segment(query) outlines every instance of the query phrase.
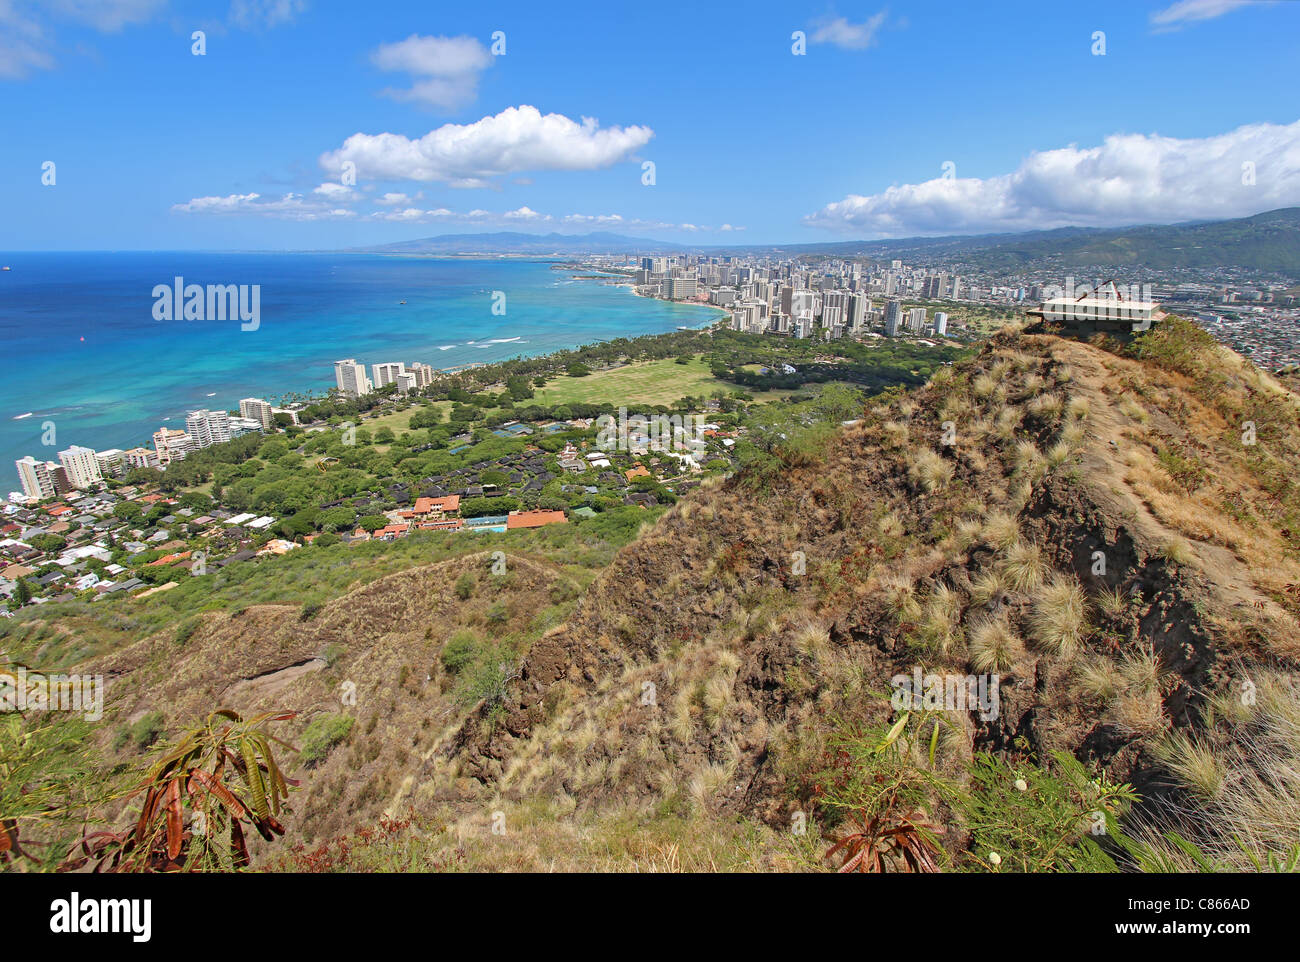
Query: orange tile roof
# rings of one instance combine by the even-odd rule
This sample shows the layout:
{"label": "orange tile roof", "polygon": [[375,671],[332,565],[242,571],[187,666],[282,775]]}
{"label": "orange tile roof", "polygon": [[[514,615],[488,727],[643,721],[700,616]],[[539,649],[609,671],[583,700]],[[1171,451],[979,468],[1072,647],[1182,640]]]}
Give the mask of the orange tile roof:
{"label": "orange tile roof", "polygon": [[183,560],[189,557],[191,553],[189,550],[179,553],[166,555],[147,564],[147,566],[156,566],[172,564],[178,561]]}
{"label": "orange tile roof", "polygon": [[639,464],[634,468],[624,472],[626,477],[630,481],[638,477],[648,477],[652,475],[644,465]]}
{"label": "orange tile roof", "polygon": [[443,512],[451,512],[459,509],[460,496],[455,494],[442,497],[420,497],[416,499],[413,511],[403,513],[403,515],[422,515],[430,513],[435,510],[439,510]]}
{"label": "orange tile roof", "polygon": [[526,528],[533,528],[558,523],[566,523],[567,519],[563,511],[554,510],[536,510],[532,511],[521,511],[511,512],[507,518],[507,529]]}
{"label": "orange tile roof", "polygon": [[459,529],[463,524],[462,520],[458,518],[451,518],[442,520],[422,522],[416,524],[416,528],[427,530],[452,530]]}

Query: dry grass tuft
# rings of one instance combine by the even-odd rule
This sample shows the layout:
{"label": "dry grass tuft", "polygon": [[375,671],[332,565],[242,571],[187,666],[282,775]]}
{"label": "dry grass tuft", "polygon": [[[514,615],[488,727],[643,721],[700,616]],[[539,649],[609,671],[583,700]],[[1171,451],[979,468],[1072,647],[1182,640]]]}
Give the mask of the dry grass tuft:
{"label": "dry grass tuft", "polygon": [[1192,564],[1195,559],[1195,554],[1189,542],[1182,538],[1175,537],[1162,546],[1160,553],[1161,557],[1173,564],[1185,566]]}
{"label": "dry grass tuft", "polygon": [[1047,566],[1042,557],[1042,552],[1038,545],[1024,540],[1017,540],[1006,549],[1001,568],[1004,581],[1010,590],[1021,593],[1035,592],[1042,585],[1047,574]]}
{"label": "dry grass tuft", "polygon": [[1001,550],[1005,550],[1017,542],[1020,538],[1019,524],[1016,518],[1004,511],[993,511],[988,514],[983,525],[983,537],[986,542]]}
{"label": "dry grass tuft", "polygon": [[1076,667],[1076,684],[1086,697],[1107,705],[1111,704],[1121,692],[1124,682],[1118,668],[1110,658],[1098,655],[1082,660]]}
{"label": "dry grass tuft", "polygon": [[961,607],[961,597],[946,585],[940,584],[926,600],[921,618],[915,634],[916,641],[925,649],[934,653],[946,655],[954,651],[961,643],[960,619]]}
{"label": "dry grass tuft", "polygon": [[978,605],[986,605],[995,599],[1000,597],[1008,591],[1008,585],[1001,570],[995,567],[991,567],[983,570],[971,580],[971,594],[972,602]]}
{"label": "dry grass tuft", "polygon": [[1041,590],[1035,600],[1030,617],[1031,634],[1035,641],[1046,650],[1058,655],[1068,657],[1078,650],[1089,633],[1086,594],[1073,576],[1056,575]]}
{"label": "dry grass tuft", "polygon": [[953,465],[934,450],[926,448],[915,454],[909,469],[909,478],[928,493],[933,493],[941,489],[952,479],[954,472]]}
{"label": "dry grass tuft", "polygon": [[1025,649],[1022,641],[1004,617],[997,617],[982,622],[969,631],[969,648],[971,665],[978,673],[996,673],[1009,670],[1025,656]]}

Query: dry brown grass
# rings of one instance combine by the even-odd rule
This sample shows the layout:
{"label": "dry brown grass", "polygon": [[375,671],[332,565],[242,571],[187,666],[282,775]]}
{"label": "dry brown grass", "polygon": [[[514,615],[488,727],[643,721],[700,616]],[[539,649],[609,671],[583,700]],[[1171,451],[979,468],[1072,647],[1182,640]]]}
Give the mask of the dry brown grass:
{"label": "dry brown grass", "polygon": [[1139,833],[1162,870],[1203,871],[1186,850],[1170,841],[1170,831],[1193,842],[1203,857],[1220,870],[1253,872],[1283,870],[1300,852],[1297,828],[1300,824],[1300,693],[1294,677],[1268,670],[1257,676],[1258,700],[1253,704],[1239,704],[1228,719],[1222,715],[1197,734],[1177,733],[1157,744],[1157,754],[1189,796],[1186,803],[1144,821]]}
{"label": "dry brown grass", "polygon": [[1006,550],[1016,543],[1020,538],[1020,530],[1018,521],[1014,516],[1002,511],[990,511],[985,520],[983,526],[983,537],[986,542],[1001,550]]}
{"label": "dry brown grass", "polygon": [[1021,593],[1034,592],[1041,587],[1048,572],[1048,567],[1043,558],[1041,548],[1036,544],[1022,539],[1016,541],[1006,548],[1001,564],[1001,575],[1010,590]]}
{"label": "dry brown grass", "polygon": [[915,453],[909,467],[909,476],[913,483],[929,493],[937,492],[950,482],[954,473],[954,466],[940,454],[932,449],[925,448]]}
{"label": "dry brown grass", "polygon": [[1035,642],[1045,650],[1060,656],[1069,657],[1079,649],[1089,632],[1086,595],[1074,576],[1056,574],[1038,591],[1030,616],[1031,635]]}
{"label": "dry brown grass", "polygon": [[1022,641],[1004,616],[984,620],[970,630],[968,644],[971,664],[975,671],[982,673],[995,673],[1007,671],[1024,658],[1026,652]]}

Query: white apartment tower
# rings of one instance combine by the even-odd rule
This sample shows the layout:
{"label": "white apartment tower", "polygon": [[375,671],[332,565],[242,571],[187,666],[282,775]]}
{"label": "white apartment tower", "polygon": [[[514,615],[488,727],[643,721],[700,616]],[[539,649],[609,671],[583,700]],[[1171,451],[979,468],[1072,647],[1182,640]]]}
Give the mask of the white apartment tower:
{"label": "white apartment tower", "polygon": [[273,425],[273,407],[263,399],[247,398],[239,401],[239,409],[241,417],[259,421],[264,430],[270,430]]}
{"label": "white apartment tower", "polygon": [[103,481],[95,450],[86,447],[75,445],[64,451],[59,452],[59,458],[70,484],[78,490],[85,490],[95,483]]}
{"label": "white apartment tower", "polygon": [[373,388],[370,380],[366,375],[364,365],[360,364],[354,359],[346,359],[334,362],[336,382],[339,391],[348,396],[355,398],[360,397],[371,392]]}
{"label": "white apartment tower", "polygon": [[885,334],[890,337],[897,336],[899,328],[901,313],[901,302],[897,300],[889,300],[886,305],[884,315],[884,320]]}
{"label": "white apartment tower", "polygon": [[186,420],[186,431],[194,441],[197,447],[205,448],[215,444],[229,442],[232,437],[229,413],[225,411],[213,411],[203,409],[189,413]]}
{"label": "white apartment tower", "polygon": [[836,290],[828,290],[822,293],[822,326],[829,329],[845,324],[848,306],[848,299],[849,295],[845,292]]}
{"label": "white apartment tower", "polygon": [[193,450],[197,447],[192,437],[184,431],[164,427],[153,433],[153,440],[157,454],[158,467],[165,467],[173,460],[183,459],[187,453]]}
{"label": "white apartment tower", "polygon": [[409,372],[414,375],[417,388],[424,388],[432,385],[435,375],[435,371],[430,365],[419,362],[414,362],[409,369]]}
{"label": "white apartment tower", "polygon": [[52,497],[56,494],[55,483],[48,463],[36,459],[29,455],[15,462],[23,490],[29,499],[42,500]]}
{"label": "white apartment tower", "polygon": [[403,362],[386,362],[372,364],[373,378],[373,388],[378,389],[393,384],[400,384],[400,379],[408,373]]}
{"label": "white apartment tower", "polygon": [[103,477],[120,477],[125,471],[125,452],[120,449],[113,448],[103,451],[96,452],[95,459]]}

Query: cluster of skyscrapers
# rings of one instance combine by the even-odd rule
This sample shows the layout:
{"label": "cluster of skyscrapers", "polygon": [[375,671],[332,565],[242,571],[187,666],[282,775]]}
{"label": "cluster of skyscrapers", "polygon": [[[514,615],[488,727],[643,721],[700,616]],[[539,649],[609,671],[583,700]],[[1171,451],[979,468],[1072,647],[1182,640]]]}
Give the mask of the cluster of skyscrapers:
{"label": "cluster of skyscrapers", "polygon": [[633,277],[637,293],[669,299],[704,301],[731,311],[733,329],[753,333],[770,333],[801,337],[841,338],[881,331],[888,337],[904,333],[946,335],[948,314],[937,312],[932,324],[924,307],[901,311],[901,298],[956,299],[962,294],[962,277],[945,273],[929,274],[905,268],[899,260],[886,267],[834,259],[812,264],[796,259],[709,257],[700,255],[642,256]]}
{"label": "cluster of skyscrapers", "polygon": [[357,398],[389,385],[396,385],[400,393],[408,393],[431,385],[437,372],[431,365],[415,362],[408,367],[404,362],[385,362],[372,364],[373,379],[368,375],[364,364],[350,358],[334,362],[336,386],[340,393],[348,397]]}
{"label": "cluster of skyscrapers", "polygon": [[185,430],[162,427],[152,435],[153,446],[97,451],[89,447],[74,445],[58,453],[59,462],[45,461],[29,455],[15,462],[23,493],[28,499],[41,500],[88,489],[109,478],[119,478],[133,468],[164,469],[173,462],[197,450],[229,441],[248,433],[273,429],[275,413],[286,413],[296,422],[296,415],[291,411],[283,412],[262,399],[248,398],[240,401],[238,417],[226,411],[202,409],[187,414]]}

